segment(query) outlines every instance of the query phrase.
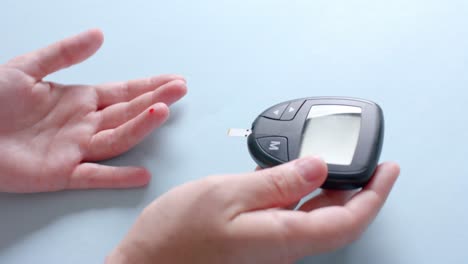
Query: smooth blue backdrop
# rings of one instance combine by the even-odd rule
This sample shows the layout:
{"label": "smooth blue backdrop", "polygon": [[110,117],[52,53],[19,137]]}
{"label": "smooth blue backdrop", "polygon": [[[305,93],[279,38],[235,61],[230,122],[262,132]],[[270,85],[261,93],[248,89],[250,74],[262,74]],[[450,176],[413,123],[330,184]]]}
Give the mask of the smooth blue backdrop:
{"label": "smooth blue backdrop", "polygon": [[71,191],[47,194],[19,195],[0,194],[0,263],[101,263],[106,255],[122,238],[141,210],[154,199],[176,185],[211,174],[251,171],[255,165],[250,158],[243,138],[228,138],[225,133],[229,127],[248,127],[259,112],[276,102],[305,96],[336,95],[361,97],[377,101],[385,111],[386,133],[382,160],[396,160],[401,164],[402,174],[381,214],[359,241],[334,253],[304,259],[301,263],[466,263],[468,239],[468,208],[467,129],[466,105],[468,98],[468,2],[461,0],[400,0],[386,1],[364,0],[298,0],[226,1],[212,0],[190,1],[53,1],[3,0],[0,4],[0,62],[89,28],[98,27],[105,32],[105,44],[93,58],[77,66],[52,75],[48,79],[65,83],[96,83],[137,78],[166,72],[183,74],[188,78],[189,94],[173,108],[170,121],[130,152],[106,163],[120,165],[145,165],[153,172],[152,182],[147,188],[130,190]]}

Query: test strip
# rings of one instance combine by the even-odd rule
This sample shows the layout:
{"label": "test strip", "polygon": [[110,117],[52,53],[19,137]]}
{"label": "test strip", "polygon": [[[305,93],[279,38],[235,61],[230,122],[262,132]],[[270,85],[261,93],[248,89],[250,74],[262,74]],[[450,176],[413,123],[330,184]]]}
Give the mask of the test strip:
{"label": "test strip", "polygon": [[249,129],[241,129],[233,128],[228,130],[228,136],[235,137],[246,137],[250,135],[251,134],[251,130]]}

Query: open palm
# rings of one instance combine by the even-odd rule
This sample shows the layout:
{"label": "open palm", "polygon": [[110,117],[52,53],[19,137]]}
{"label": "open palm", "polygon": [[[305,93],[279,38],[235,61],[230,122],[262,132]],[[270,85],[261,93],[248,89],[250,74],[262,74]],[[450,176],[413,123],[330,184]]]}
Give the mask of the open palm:
{"label": "open palm", "polygon": [[39,192],[86,188],[125,188],[145,185],[149,180],[150,174],[146,169],[137,167],[114,167],[97,164],[92,162],[110,158],[129,150],[154,129],[164,123],[168,116],[168,105],[183,97],[186,92],[185,80],[179,75],[164,75],[126,82],[95,85],[64,85],[41,80],[47,75],[85,60],[97,51],[103,42],[103,34],[98,30],[90,30],[37,51],[15,58],[0,67],[0,147],[2,154],[0,161],[0,191],[9,192]]}

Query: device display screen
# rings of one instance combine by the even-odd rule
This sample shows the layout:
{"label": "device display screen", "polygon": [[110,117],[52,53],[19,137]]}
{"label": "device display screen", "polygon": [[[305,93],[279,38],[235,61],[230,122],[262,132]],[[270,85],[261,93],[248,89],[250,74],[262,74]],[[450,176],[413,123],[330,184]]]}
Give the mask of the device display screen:
{"label": "device display screen", "polygon": [[311,107],[307,117],[302,137],[302,141],[299,156],[300,157],[311,155],[316,155],[322,157],[328,164],[347,165],[351,165],[355,151],[357,145],[361,127],[361,117],[362,109],[359,107],[340,105],[316,105]]}

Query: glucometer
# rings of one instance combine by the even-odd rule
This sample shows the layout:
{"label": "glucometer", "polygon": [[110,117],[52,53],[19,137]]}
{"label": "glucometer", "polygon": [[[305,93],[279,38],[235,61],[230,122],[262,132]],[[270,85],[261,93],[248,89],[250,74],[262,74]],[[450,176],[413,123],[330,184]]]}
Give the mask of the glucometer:
{"label": "glucometer", "polygon": [[262,168],[272,167],[298,158],[311,155],[319,156],[324,159],[328,166],[328,176],[322,188],[329,189],[351,189],[363,187],[371,178],[378,163],[382,147],[384,135],[384,119],[382,110],[376,103],[366,100],[342,97],[310,97],[283,102],[270,107],[258,116],[249,130],[231,129],[228,135],[235,136],[247,136],[248,148],[253,160]]}

